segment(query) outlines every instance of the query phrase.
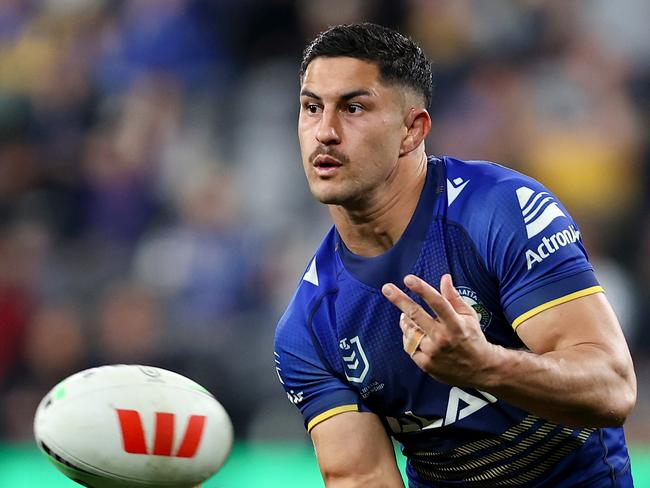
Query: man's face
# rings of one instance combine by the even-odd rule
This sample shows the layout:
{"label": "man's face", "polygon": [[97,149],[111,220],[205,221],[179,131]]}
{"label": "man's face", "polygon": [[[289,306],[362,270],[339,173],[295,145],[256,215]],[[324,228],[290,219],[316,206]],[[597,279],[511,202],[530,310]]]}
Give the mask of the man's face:
{"label": "man's face", "polygon": [[402,139],[406,133],[405,118],[405,97],[400,87],[381,83],[378,68],[374,63],[348,57],[318,57],[310,63],[303,77],[300,96],[301,105],[298,128],[303,164],[312,194],[322,203],[353,207],[369,201],[379,192],[397,164]]}

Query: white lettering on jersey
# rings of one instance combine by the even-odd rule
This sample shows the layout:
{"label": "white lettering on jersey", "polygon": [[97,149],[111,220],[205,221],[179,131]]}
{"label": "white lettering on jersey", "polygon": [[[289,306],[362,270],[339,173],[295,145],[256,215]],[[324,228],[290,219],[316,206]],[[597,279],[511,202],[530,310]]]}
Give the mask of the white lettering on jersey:
{"label": "white lettering on jersey", "polygon": [[536,192],[529,188],[522,186],[516,192],[526,227],[527,235],[529,239],[546,229],[551,222],[557,218],[566,216],[560,209],[557,203],[549,193],[544,191]]}
{"label": "white lettering on jersey", "polygon": [[[452,387],[450,391],[444,425],[449,425],[457,421],[465,418],[479,410],[490,403],[498,401],[494,396],[484,392],[480,393],[486,398],[481,398],[470,394],[463,390],[457,387]],[[461,400],[466,406],[461,407]]]}
{"label": "white lettering on jersey", "polygon": [[[304,392],[302,391],[296,392],[292,390],[287,391],[287,396],[290,402],[296,405],[303,401]],[[274,352],[275,357],[276,369],[276,373],[280,382],[284,387],[285,383],[281,376],[281,371],[279,358],[279,354],[276,352]]]}
{"label": "white lettering on jersey", "polygon": [[525,254],[527,265],[527,269],[531,270],[534,265],[540,263],[561,248],[574,243],[580,239],[580,232],[575,229],[573,225],[570,225],[569,228],[554,234],[549,238],[545,236],[542,237],[542,241],[536,249],[527,249]]}
{"label": "white lettering on jersey", "polygon": [[284,382],[282,378],[280,373],[281,371],[280,365],[279,356],[277,352],[274,352],[275,357],[275,361],[276,367],[275,365],[276,371],[276,373],[281,384],[284,385]]}
{"label": "white lettering on jersey", "polygon": [[286,393],[288,398],[293,404],[297,405],[301,402],[303,401],[303,397],[304,393],[303,391],[300,391],[296,393],[293,389]]}
{"label": "white lettering on jersey", "polygon": [[482,397],[475,396],[457,387],[452,387],[449,392],[448,402],[445,417],[443,418],[428,418],[419,416],[410,411],[405,412],[400,418],[389,417],[385,418],[393,434],[406,433],[438,428],[452,424],[469,416],[475,413],[487,405],[497,402],[497,398],[490,394],[479,390],[477,390]]}

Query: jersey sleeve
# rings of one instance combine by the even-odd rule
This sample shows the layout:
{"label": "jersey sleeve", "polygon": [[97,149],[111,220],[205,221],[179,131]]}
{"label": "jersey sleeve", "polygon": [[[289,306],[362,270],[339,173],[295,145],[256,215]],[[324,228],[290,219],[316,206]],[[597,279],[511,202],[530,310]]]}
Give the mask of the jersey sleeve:
{"label": "jersey sleeve", "polygon": [[557,198],[538,182],[521,174],[502,168],[503,173],[494,179],[479,192],[481,204],[480,209],[470,220],[470,230],[490,272],[499,284],[501,306],[507,319],[515,330],[525,320],[547,309],[580,297],[603,291],[596,278],[583,244],[578,226]]}
{"label": "jersey sleeve", "polygon": [[310,332],[311,322],[319,310],[301,312],[296,302],[301,294],[297,294],[277,326],[275,340],[275,357],[276,369],[280,382],[284,388],[290,401],[299,408],[308,431],[321,422],[343,412],[362,410],[358,393],[342,380],[328,363],[318,344],[316,337]]}

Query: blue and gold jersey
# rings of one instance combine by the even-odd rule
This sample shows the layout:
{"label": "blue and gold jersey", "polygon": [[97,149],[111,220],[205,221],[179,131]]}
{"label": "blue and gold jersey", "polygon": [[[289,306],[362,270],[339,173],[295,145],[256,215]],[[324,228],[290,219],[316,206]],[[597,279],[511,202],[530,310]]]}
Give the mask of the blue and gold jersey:
{"label": "blue and gold jersey", "polygon": [[487,392],[441,384],[422,371],[403,350],[398,309],[381,295],[381,286],[389,281],[399,285],[406,274],[412,273],[437,286],[443,274],[450,273],[459,292],[478,312],[483,332],[489,341],[510,348],[525,348],[515,330],[524,320],[557,304],[601,291],[580,239],[580,230],[561,203],[537,181],[491,162],[429,158],[427,180],[412,219],[400,240],[386,253],[369,259],[352,254],[332,227],[312,259],[276,331],[275,356],[278,375],[291,401],[301,410],[307,429],[343,411],[369,411],[378,415],[407,458],[407,474],[412,488],[439,486],[499,487],[504,486],[612,486],[617,476],[630,470],[623,428],[575,429],[552,423],[502,401]]}

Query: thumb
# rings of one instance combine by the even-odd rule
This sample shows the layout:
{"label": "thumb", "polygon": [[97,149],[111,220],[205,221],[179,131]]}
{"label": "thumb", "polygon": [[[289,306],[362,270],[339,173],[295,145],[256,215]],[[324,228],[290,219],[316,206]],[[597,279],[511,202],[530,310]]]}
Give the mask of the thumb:
{"label": "thumb", "polygon": [[452,278],[450,274],[444,274],[441,279],[440,289],[441,293],[450,303],[456,312],[463,315],[469,315],[477,317],[476,311],[462,298],[456,289],[453,284]]}

